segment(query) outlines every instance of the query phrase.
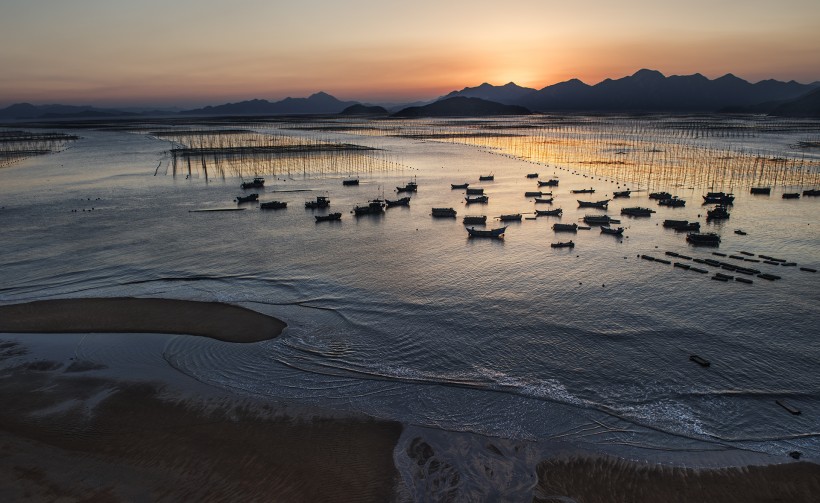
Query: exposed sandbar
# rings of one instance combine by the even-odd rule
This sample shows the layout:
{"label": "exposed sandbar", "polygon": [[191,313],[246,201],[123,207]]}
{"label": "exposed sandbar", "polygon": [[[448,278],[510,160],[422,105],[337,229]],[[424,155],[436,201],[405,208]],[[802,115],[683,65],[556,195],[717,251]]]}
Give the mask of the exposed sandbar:
{"label": "exposed sandbar", "polygon": [[229,342],[251,343],[271,339],[279,336],[287,325],[283,321],[246,308],[222,303],[150,298],[82,298],[35,301],[28,303],[0,306],[0,332],[35,333],[154,333],[183,334],[203,336]]}

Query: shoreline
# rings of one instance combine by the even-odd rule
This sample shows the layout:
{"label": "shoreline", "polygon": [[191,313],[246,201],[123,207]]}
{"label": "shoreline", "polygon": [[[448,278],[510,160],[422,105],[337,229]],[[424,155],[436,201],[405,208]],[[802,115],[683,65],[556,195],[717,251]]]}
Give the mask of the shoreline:
{"label": "shoreline", "polygon": [[242,343],[260,342],[278,337],[288,325],[284,321],[243,307],[224,303],[155,298],[116,297],[112,298],[84,298],[45,300],[0,306],[0,333],[158,333],[203,336],[227,342]]}

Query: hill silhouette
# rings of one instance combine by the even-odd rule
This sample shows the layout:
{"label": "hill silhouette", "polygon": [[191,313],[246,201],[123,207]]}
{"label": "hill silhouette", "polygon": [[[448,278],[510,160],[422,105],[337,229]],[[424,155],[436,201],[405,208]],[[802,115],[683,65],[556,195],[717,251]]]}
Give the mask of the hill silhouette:
{"label": "hill silhouette", "polygon": [[398,117],[448,117],[467,116],[471,117],[480,116],[509,115],[526,115],[531,113],[527,108],[514,105],[507,105],[478,98],[458,97],[453,97],[440,100],[425,106],[408,107],[392,115]]}
{"label": "hill silhouette", "polygon": [[378,106],[369,106],[361,104],[357,104],[347,107],[339,114],[344,115],[387,115],[388,111],[384,107]]}
{"label": "hill silhouette", "polygon": [[286,98],[280,101],[272,102],[262,99],[257,99],[214,106],[207,106],[203,108],[183,111],[182,114],[195,115],[272,115],[325,114],[338,114],[348,107],[358,103],[350,101],[342,101],[324,92],[318,92],[306,98]]}

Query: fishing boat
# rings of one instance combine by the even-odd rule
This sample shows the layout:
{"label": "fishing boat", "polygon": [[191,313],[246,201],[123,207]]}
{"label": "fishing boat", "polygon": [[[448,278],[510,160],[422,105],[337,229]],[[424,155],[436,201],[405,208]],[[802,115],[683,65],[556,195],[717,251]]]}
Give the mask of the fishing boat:
{"label": "fishing boat", "polygon": [[254,177],[252,181],[246,182],[241,182],[241,188],[243,189],[260,188],[264,187],[265,179],[262,177]]}
{"label": "fishing boat", "polygon": [[557,223],[552,226],[552,229],[556,232],[577,232],[578,226],[576,223],[571,224],[563,224]]}
{"label": "fishing boat", "polygon": [[522,214],[507,214],[505,215],[501,215],[497,218],[501,221],[521,221],[522,219]]}
{"label": "fishing boat", "polygon": [[551,180],[543,181],[540,180],[537,182],[539,187],[542,186],[558,186],[559,182],[559,180],[555,179],[549,179]]}
{"label": "fishing boat", "polygon": [[588,189],[576,189],[571,191],[571,193],[577,194],[590,193],[594,193],[595,191],[595,189],[590,188]]}
{"label": "fishing boat", "polygon": [[457,213],[455,209],[451,208],[432,208],[432,216],[438,218],[455,218]]}
{"label": "fishing boat", "polygon": [[526,175],[526,178],[530,179],[534,178],[538,178],[538,173],[530,173]]}
{"label": "fishing boat", "polygon": [[484,188],[467,188],[466,190],[466,194],[469,195],[483,195],[484,193]]}
{"label": "fishing boat", "polygon": [[380,200],[371,200],[367,205],[359,206],[354,207],[353,213],[358,216],[373,214],[380,214],[384,212],[385,203]]}
{"label": "fishing boat", "polygon": [[591,225],[608,225],[611,223],[620,223],[620,221],[612,219],[609,215],[585,215],[583,218],[584,223]]}
{"label": "fishing boat", "polygon": [[721,239],[719,235],[715,233],[689,233],[686,238],[687,242],[688,242],[694,245],[719,246]]}
{"label": "fishing boat", "polygon": [[744,236],[748,233],[740,229],[736,229],[734,232],[735,234]]}
{"label": "fishing boat", "polygon": [[418,186],[417,184],[414,180],[413,182],[409,182],[403,187],[396,187],[396,191],[397,193],[406,192],[417,192]]}
{"label": "fishing boat", "polygon": [[579,208],[585,207],[598,208],[606,209],[608,205],[609,199],[605,200],[597,201],[594,202],[590,201],[585,201],[577,200]]}
{"label": "fishing boat", "polygon": [[617,191],[613,192],[613,197],[615,198],[630,197],[632,191],[628,190],[623,190],[625,191]]}
{"label": "fishing boat", "polygon": [[524,193],[525,197],[540,197],[544,194],[540,191],[528,191]]}
{"label": "fishing boat", "polygon": [[711,363],[707,360],[697,355],[693,354],[689,356],[689,360],[694,362],[703,367],[709,367]]}
{"label": "fishing boat", "polygon": [[410,201],[410,197],[404,197],[397,200],[385,200],[385,203],[388,208],[390,207],[403,206],[409,206]]}
{"label": "fishing boat", "polygon": [[766,195],[770,195],[771,191],[771,187],[753,187],[749,190],[751,194]]}
{"label": "fishing boat", "polygon": [[330,201],[328,197],[324,196],[317,196],[315,201],[305,201],[305,209],[319,209],[326,208],[330,206]]}
{"label": "fishing boat", "polygon": [[478,237],[495,238],[502,239],[507,227],[504,227],[487,230],[481,230],[473,228],[474,227],[467,228],[467,230],[469,237]]}
{"label": "fishing boat", "polygon": [[800,193],[783,193],[782,196],[783,199],[799,199],[800,197]]}
{"label": "fishing boat", "polygon": [[668,228],[673,228],[686,226],[690,223],[686,220],[676,220],[668,219],[663,221],[663,227]]}
{"label": "fishing boat", "polygon": [[536,197],[533,201],[537,204],[552,204],[555,198],[551,197]]}
{"label": "fishing boat", "polygon": [[562,211],[561,207],[553,210],[540,210],[536,209],[535,212],[537,216],[560,216],[562,215]]}
{"label": "fishing boat", "polygon": [[487,203],[488,201],[488,196],[484,195],[480,195],[478,196],[469,196],[465,198],[466,204],[479,203]]}
{"label": "fishing boat", "polygon": [[720,205],[707,211],[707,220],[716,220],[727,219],[730,217],[730,213],[728,212],[726,206]]}
{"label": "fishing boat", "polygon": [[623,235],[624,229],[623,227],[619,227],[614,229],[610,227],[606,226],[602,226],[601,229],[601,233],[604,234],[620,236]]}
{"label": "fishing boat", "polygon": [[480,181],[493,181],[494,179],[494,174],[489,174],[491,175],[480,175],[479,178]]}
{"label": "fishing boat", "polygon": [[315,215],[316,222],[332,221],[336,221],[341,220],[342,214],[337,212],[338,213],[333,213],[326,215]]}
{"label": "fishing boat", "polygon": [[563,248],[567,247],[570,248],[574,248],[575,245],[572,240],[567,242],[562,242],[552,243],[549,245],[553,248]]}
{"label": "fishing boat", "polygon": [[246,196],[240,196],[236,197],[235,201],[239,204],[243,203],[254,202],[258,201],[258,195],[259,194],[255,193],[254,194],[250,194]]}
{"label": "fishing boat", "polygon": [[359,185],[359,179],[347,179],[342,181],[343,186],[355,186]]}
{"label": "fishing boat", "polygon": [[802,191],[803,196],[807,196],[814,197],[820,196],[820,189],[810,189]]}
{"label": "fishing boat", "polygon": [[675,196],[671,198],[658,200],[658,204],[661,206],[672,207],[685,207],[686,201]]}
{"label": "fishing boat", "polygon": [[469,183],[465,183],[461,184],[451,184],[451,188],[452,190],[463,189],[467,189],[469,185]]}
{"label": "fishing boat", "polygon": [[621,209],[621,214],[630,216],[635,217],[648,217],[652,215],[655,211],[648,208],[640,207],[627,207]]}
{"label": "fishing boat", "polygon": [[487,217],[484,215],[479,216],[465,216],[463,219],[463,224],[468,225],[482,225],[486,224]]}
{"label": "fishing boat", "polygon": [[649,198],[657,200],[668,199],[672,198],[671,194],[667,192],[655,192],[649,194]]}
{"label": "fishing boat", "polygon": [[273,201],[269,201],[271,202],[265,202],[260,204],[260,209],[283,209],[287,207],[287,202]]}
{"label": "fishing boat", "polygon": [[703,196],[704,204],[712,204],[729,205],[733,204],[734,199],[734,195],[730,193],[729,194],[722,192],[710,192]]}
{"label": "fishing boat", "polygon": [[685,220],[665,220],[663,226],[667,228],[672,228],[676,232],[698,232],[700,229],[700,222],[689,222]]}

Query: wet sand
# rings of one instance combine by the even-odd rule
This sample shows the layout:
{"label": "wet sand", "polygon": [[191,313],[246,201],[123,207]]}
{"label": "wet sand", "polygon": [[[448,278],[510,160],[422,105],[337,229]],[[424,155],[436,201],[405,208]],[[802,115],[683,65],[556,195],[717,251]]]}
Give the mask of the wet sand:
{"label": "wet sand", "polygon": [[541,503],[563,503],[571,500],[580,503],[683,503],[698,502],[730,503],[817,502],[820,495],[820,465],[804,462],[794,462],[765,466],[750,466],[715,469],[699,469],[642,464],[604,457],[585,457],[570,459],[542,461],[537,468],[539,481],[534,501]]}
{"label": "wet sand", "polygon": [[[0,501],[12,501],[391,501],[399,478],[391,457],[402,428],[398,423],[359,418],[305,417],[298,419],[286,416],[272,405],[244,404],[237,398],[209,404],[163,398],[160,384],[127,383],[97,378],[61,365],[28,364],[0,372],[0,474]],[[6,344],[6,354],[21,348]]]}
{"label": "wet sand", "polygon": [[37,301],[28,303],[0,306],[0,332],[34,333],[146,333],[188,334],[209,337],[223,341],[244,343],[257,342],[274,338],[281,334],[287,325],[283,321],[242,307],[221,303],[149,298],[80,298]]}

